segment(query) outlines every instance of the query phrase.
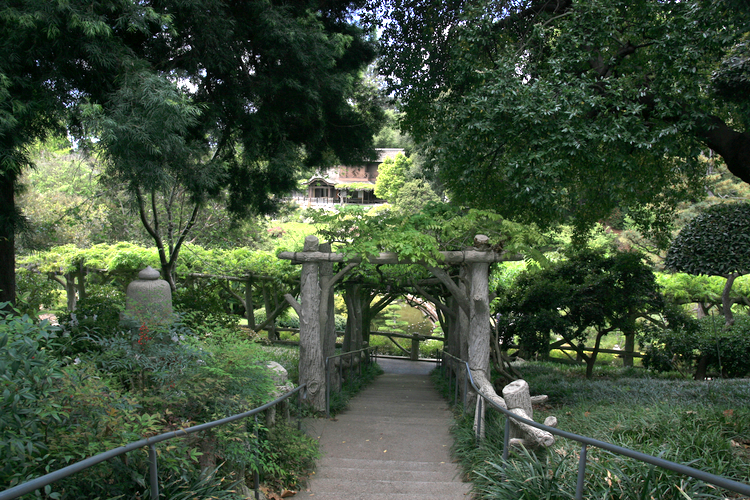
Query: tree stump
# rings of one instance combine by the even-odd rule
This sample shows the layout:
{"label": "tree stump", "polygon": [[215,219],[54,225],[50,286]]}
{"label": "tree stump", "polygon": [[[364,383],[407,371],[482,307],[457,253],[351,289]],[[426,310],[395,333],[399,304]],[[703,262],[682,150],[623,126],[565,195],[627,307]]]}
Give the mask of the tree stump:
{"label": "tree stump", "polygon": [[[528,420],[533,420],[533,416],[532,401],[530,396],[528,383],[523,380],[516,380],[503,388],[502,394],[509,411],[519,416]],[[516,446],[521,445],[527,447],[532,447],[541,446],[548,447],[554,444],[554,436],[550,433],[534,427],[514,419],[510,420],[510,444]],[[549,417],[545,420],[544,425],[555,427],[557,423],[556,417]]]}

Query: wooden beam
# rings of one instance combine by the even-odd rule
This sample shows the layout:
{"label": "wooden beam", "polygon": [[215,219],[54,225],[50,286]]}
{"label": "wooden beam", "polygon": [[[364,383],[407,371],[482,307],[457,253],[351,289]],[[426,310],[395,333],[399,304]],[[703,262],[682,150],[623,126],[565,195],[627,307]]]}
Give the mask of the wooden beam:
{"label": "wooden beam", "polygon": [[[440,252],[441,257],[437,260],[441,263],[451,264],[468,263],[489,263],[522,260],[522,256],[517,254],[500,254],[491,251],[466,250],[462,251],[448,251]],[[278,255],[278,259],[290,260],[294,263],[325,262],[336,262],[359,263],[363,261],[362,257],[356,256],[349,256],[339,253],[311,252],[282,252]],[[414,261],[407,259],[400,259],[395,252],[384,252],[374,256],[370,256],[366,259],[373,264],[422,264],[422,261]]]}

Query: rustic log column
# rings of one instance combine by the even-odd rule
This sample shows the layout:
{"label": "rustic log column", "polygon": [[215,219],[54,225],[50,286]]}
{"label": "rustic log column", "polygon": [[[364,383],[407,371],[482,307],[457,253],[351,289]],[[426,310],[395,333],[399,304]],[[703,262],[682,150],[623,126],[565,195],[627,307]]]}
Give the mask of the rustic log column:
{"label": "rustic log column", "polygon": [[[335,343],[336,339],[335,326],[335,320],[333,280],[333,264],[330,262],[321,262],[319,265],[319,275],[321,292],[320,297],[320,316],[319,318],[322,350],[324,359],[335,354]],[[331,243],[324,243],[319,246],[321,252],[331,252]]]}
{"label": "rustic log column", "polygon": [[[299,369],[300,384],[307,384],[308,397],[307,402],[317,411],[325,411],[325,373],[320,331],[320,292],[318,262],[309,262],[302,265],[301,278],[300,300],[299,304],[291,295],[286,295],[286,299],[296,310],[300,318],[300,356]],[[318,252],[318,239],[314,236],[307,236],[305,240],[303,252]]]}
{"label": "rustic log column", "polygon": [[[469,291],[469,328],[468,359],[473,379],[479,384],[485,384],[490,381],[489,370],[491,333],[489,309],[489,292],[488,285],[489,263],[478,262],[469,264],[469,274],[470,278]],[[489,239],[484,235],[477,235],[474,240],[476,246],[481,250],[489,247]],[[484,414],[485,406],[481,405],[481,411],[475,412],[475,425],[484,431]],[[477,386],[482,390],[482,385]]]}

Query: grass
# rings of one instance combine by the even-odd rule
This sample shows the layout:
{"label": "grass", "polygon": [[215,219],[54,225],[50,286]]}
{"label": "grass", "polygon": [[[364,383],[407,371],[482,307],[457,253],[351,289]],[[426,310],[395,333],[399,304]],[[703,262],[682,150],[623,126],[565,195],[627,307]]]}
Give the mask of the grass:
{"label": "grass", "polygon": [[[541,422],[548,415],[557,416],[560,429],[602,440],[743,482],[750,483],[750,380],[676,381],[652,377],[646,370],[598,367],[592,380],[585,380],[584,368],[545,363],[525,363],[520,368],[534,394],[547,394],[550,400],[541,408],[535,408],[534,419]],[[479,499],[499,499],[574,498],[580,443],[559,439],[550,449],[515,452],[506,463],[502,461],[503,416],[489,411],[486,439],[477,447],[471,427],[472,417],[459,418],[455,427],[455,452],[474,484]],[[660,499],[737,498],[698,481],[590,447],[586,472],[585,498],[608,499]]]}

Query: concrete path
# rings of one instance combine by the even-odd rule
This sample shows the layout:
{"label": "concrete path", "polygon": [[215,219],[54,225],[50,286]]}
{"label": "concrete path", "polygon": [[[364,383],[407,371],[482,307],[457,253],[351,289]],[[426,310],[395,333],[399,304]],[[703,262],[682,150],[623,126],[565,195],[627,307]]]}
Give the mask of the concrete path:
{"label": "concrete path", "polygon": [[313,498],[325,500],[454,500],[470,498],[470,484],[461,482],[459,467],[450,458],[450,448],[453,442],[449,432],[452,416],[447,403],[435,390],[427,374],[435,364],[397,360],[379,359],[379,363],[386,373],[377,378],[372,384],[350,401],[348,409],[333,419],[310,419],[305,422],[309,434],[319,439],[323,456],[305,491],[298,493],[294,498]]}

